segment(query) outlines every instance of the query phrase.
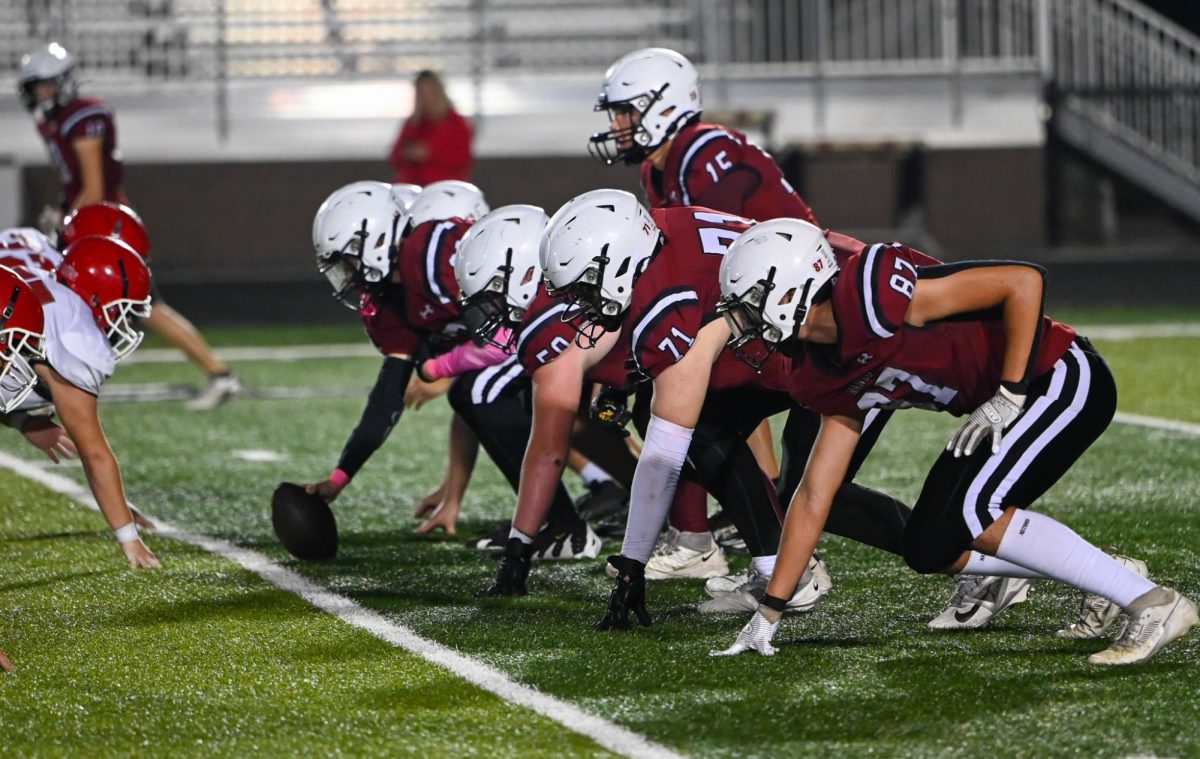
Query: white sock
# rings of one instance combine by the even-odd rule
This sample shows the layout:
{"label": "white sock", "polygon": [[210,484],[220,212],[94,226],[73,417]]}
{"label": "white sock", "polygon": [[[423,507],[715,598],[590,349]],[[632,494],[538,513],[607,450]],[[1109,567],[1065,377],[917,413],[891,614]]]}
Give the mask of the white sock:
{"label": "white sock", "polygon": [[534,538],[526,534],[514,527],[510,527],[509,539],[516,538],[526,545],[532,545]]}
{"label": "white sock", "polygon": [[751,561],[753,567],[763,576],[770,577],[773,573],[776,562],[776,555],[763,556],[753,557]]}
{"label": "white sock", "polygon": [[1047,577],[1104,597],[1124,608],[1142,594],[1156,587],[1155,583],[1137,574],[1098,548],[1092,545],[1064,525],[1042,514],[1016,509],[996,552],[996,556],[1007,561],[1036,571]]}
{"label": "white sock", "polygon": [[971,551],[967,563],[959,574],[964,574],[984,576],[997,576],[1014,578],[1045,579],[1045,576],[1038,572],[996,557],[980,553],[976,551]]}
{"label": "white sock", "polygon": [[612,480],[612,476],[599,466],[590,461],[580,469],[579,475],[586,486],[597,484]]}

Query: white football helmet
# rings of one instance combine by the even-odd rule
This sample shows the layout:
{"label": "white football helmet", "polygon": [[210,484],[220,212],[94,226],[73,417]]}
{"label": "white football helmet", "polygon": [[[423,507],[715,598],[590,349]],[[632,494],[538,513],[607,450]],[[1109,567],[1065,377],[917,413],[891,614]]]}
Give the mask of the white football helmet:
{"label": "white football helmet", "polygon": [[422,191],[421,185],[408,183],[393,183],[391,187],[392,196],[397,205],[402,208],[406,208]]}
{"label": "white football helmet", "polygon": [[594,110],[607,112],[611,121],[615,108],[630,108],[631,126],[626,129],[614,129],[594,134],[589,140],[589,151],[593,157],[609,165],[619,161],[631,164],[639,163],[687,123],[700,115],[702,107],[697,71],[687,58],[675,51],[663,48],[645,48],[628,54],[617,61],[608,70]]}
{"label": "white football helmet", "polygon": [[[56,109],[73,101],[77,95],[77,84],[74,78],[75,60],[59,43],[52,42],[23,56],[21,60],[18,87],[20,98],[26,109],[43,119]],[[42,81],[53,81],[57,87],[52,99],[44,101],[38,101],[34,92],[36,84]]]}
{"label": "white football helmet", "polygon": [[455,276],[461,290],[464,322],[476,337],[504,349],[510,347],[512,341],[498,342],[494,337],[500,327],[514,328],[519,325],[542,280],[542,273],[538,261],[541,235],[549,219],[543,209],[530,205],[507,205],[492,211],[475,223],[461,240],[454,264]]}
{"label": "white football helmet", "polygon": [[[793,337],[796,327],[806,322],[809,308],[825,286],[836,276],[839,268],[830,246],[821,229],[805,221],[784,218],[762,222],[747,230],[730,245],[721,263],[719,274],[722,297],[717,310],[723,313],[732,333],[729,346],[740,358],[758,369],[780,343]],[[757,338],[762,338],[763,350],[753,355],[746,347]]]}
{"label": "white football helmet", "polygon": [[551,219],[542,238],[540,255],[548,285],[557,297],[565,297],[574,307],[566,312],[577,318],[580,347],[591,347],[602,332],[618,329],[622,318],[630,303],[635,278],[640,274],[658,248],[662,236],[650,214],[631,193],[613,189],[602,189],[588,192],[568,202]]}
{"label": "white football helmet", "polygon": [[398,227],[402,211],[394,202],[390,186],[384,183],[373,183],[378,187],[364,187],[322,204],[314,222],[314,241],[319,271],[328,278],[334,289],[336,298],[349,308],[358,309],[363,287],[385,282],[392,271],[395,251],[399,241]]}
{"label": "white football helmet", "polygon": [[314,216],[312,234],[314,248],[320,248],[318,225],[327,209],[343,199],[363,191],[371,191],[390,190],[390,185],[376,181],[365,180],[350,183],[341,187],[334,191],[322,202]]}
{"label": "white football helmet", "polygon": [[401,229],[411,229],[426,221],[459,218],[472,222],[486,215],[489,209],[482,192],[473,184],[456,180],[445,180],[428,184],[409,204],[405,213],[405,220],[401,225]]}

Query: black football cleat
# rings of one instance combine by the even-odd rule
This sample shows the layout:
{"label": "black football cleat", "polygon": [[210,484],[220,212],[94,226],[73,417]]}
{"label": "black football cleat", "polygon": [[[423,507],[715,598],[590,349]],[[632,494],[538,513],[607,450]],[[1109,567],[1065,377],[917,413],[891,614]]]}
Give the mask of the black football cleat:
{"label": "black football cleat", "polygon": [[629,492],[615,481],[609,480],[588,486],[587,492],[581,496],[575,504],[576,510],[580,517],[590,522],[597,522],[615,514],[628,512],[629,504]]}
{"label": "black football cleat", "polygon": [[625,630],[630,628],[630,611],[642,626],[650,626],[651,619],[645,607],[645,564],[619,555],[609,556],[608,561],[617,571],[605,616],[594,625],[597,630]]}
{"label": "black football cleat", "polygon": [[508,540],[497,571],[496,578],[492,585],[476,595],[481,597],[527,596],[527,578],[531,567],[533,548],[532,544],[526,544],[514,537]]}

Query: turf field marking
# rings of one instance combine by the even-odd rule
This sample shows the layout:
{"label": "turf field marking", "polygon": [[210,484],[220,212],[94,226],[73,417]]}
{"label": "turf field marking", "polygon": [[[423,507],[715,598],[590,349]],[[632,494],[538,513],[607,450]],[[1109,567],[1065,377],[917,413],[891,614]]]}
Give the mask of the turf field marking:
{"label": "turf field marking", "polygon": [[1090,327],[1077,327],[1077,332],[1090,338],[1111,341],[1124,341],[1151,338],[1200,337],[1200,323],[1194,322],[1182,322],[1176,323],[1113,325]]}
{"label": "turf field marking", "polygon": [[1114,417],[1114,421],[1125,424],[1176,432],[1191,436],[1200,437],[1200,424],[1192,423],[1176,420],[1121,412],[1117,412]]}
{"label": "turf field marking", "polygon": [[[106,402],[153,402],[187,400],[197,396],[197,388],[189,385],[166,383],[112,383],[104,386],[100,397]],[[310,387],[299,386],[249,387],[238,397],[253,399],[304,399],[346,397],[364,397],[370,389],[368,385],[356,386]]]}
{"label": "turf field marking", "polygon": [[231,451],[231,457],[244,461],[254,463],[272,463],[284,461],[288,457],[284,454],[276,451],[261,449],[243,449]]}
{"label": "turf field marking", "polygon": [[[261,553],[201,534],[178,528],[151,516],[158,525],[155,535],[187,543],[234,562],[279,589],[299,596],[312,605],[395,646],[406,650],[509,702],[529,709],[591,739],[604,748],[624,756],[681,759],[685,756],[628,729],[534,688],[514,681],[497,669],[420,635],[406,626],[394,622],[346,597],[332,592],[283,567]],[[98,511],[96,502],[87,488],[71,479],[46,470],[43,466],[0,451],[0,466],[74,500],[85,507]]]}

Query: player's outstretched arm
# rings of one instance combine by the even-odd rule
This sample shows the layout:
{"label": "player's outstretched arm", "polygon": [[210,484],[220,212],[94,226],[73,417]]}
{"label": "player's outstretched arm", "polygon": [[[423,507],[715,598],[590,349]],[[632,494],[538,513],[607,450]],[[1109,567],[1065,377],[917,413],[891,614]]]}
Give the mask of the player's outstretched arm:
{"label": "player's outstretched arm", "polygon": [[403,413],[405,392],[413,370],[412,359],[406,355],[389,355],[385,358],[359,422],[344,447],[338,464],[328,477],[322,481],[306,484],[304,489],[310,494],[315,493],[330,501],[335,500],[340,493],[374,452],[384,443]]}
{"label": "player's outstretched arm", "polygon": [[138,568],[156,568],[160,566],[159,561],[140,539],[134,519],[126,501],[119,466],[100,424],[96,397],[72,385],[46,364],[37,364],[36,370],[42,380],[49,386],[53,402],[67,432],[75,443],[91,490],[103,515],[112,529],[131,567]]}
{"label": "player's outstretched arm", "polygon": [[711,655],[733,655],[752,648],[765,656],[776,652],[771,643],[787,599],[791,598],[808,564],[824,526],[835,493],[843,481],[861,432],[861,421],[843,416],[824,416],[802,479],[793,496],[785,519],[775,567],[759,609],[739,634],[733,645],[723,651],[713,651]]}

